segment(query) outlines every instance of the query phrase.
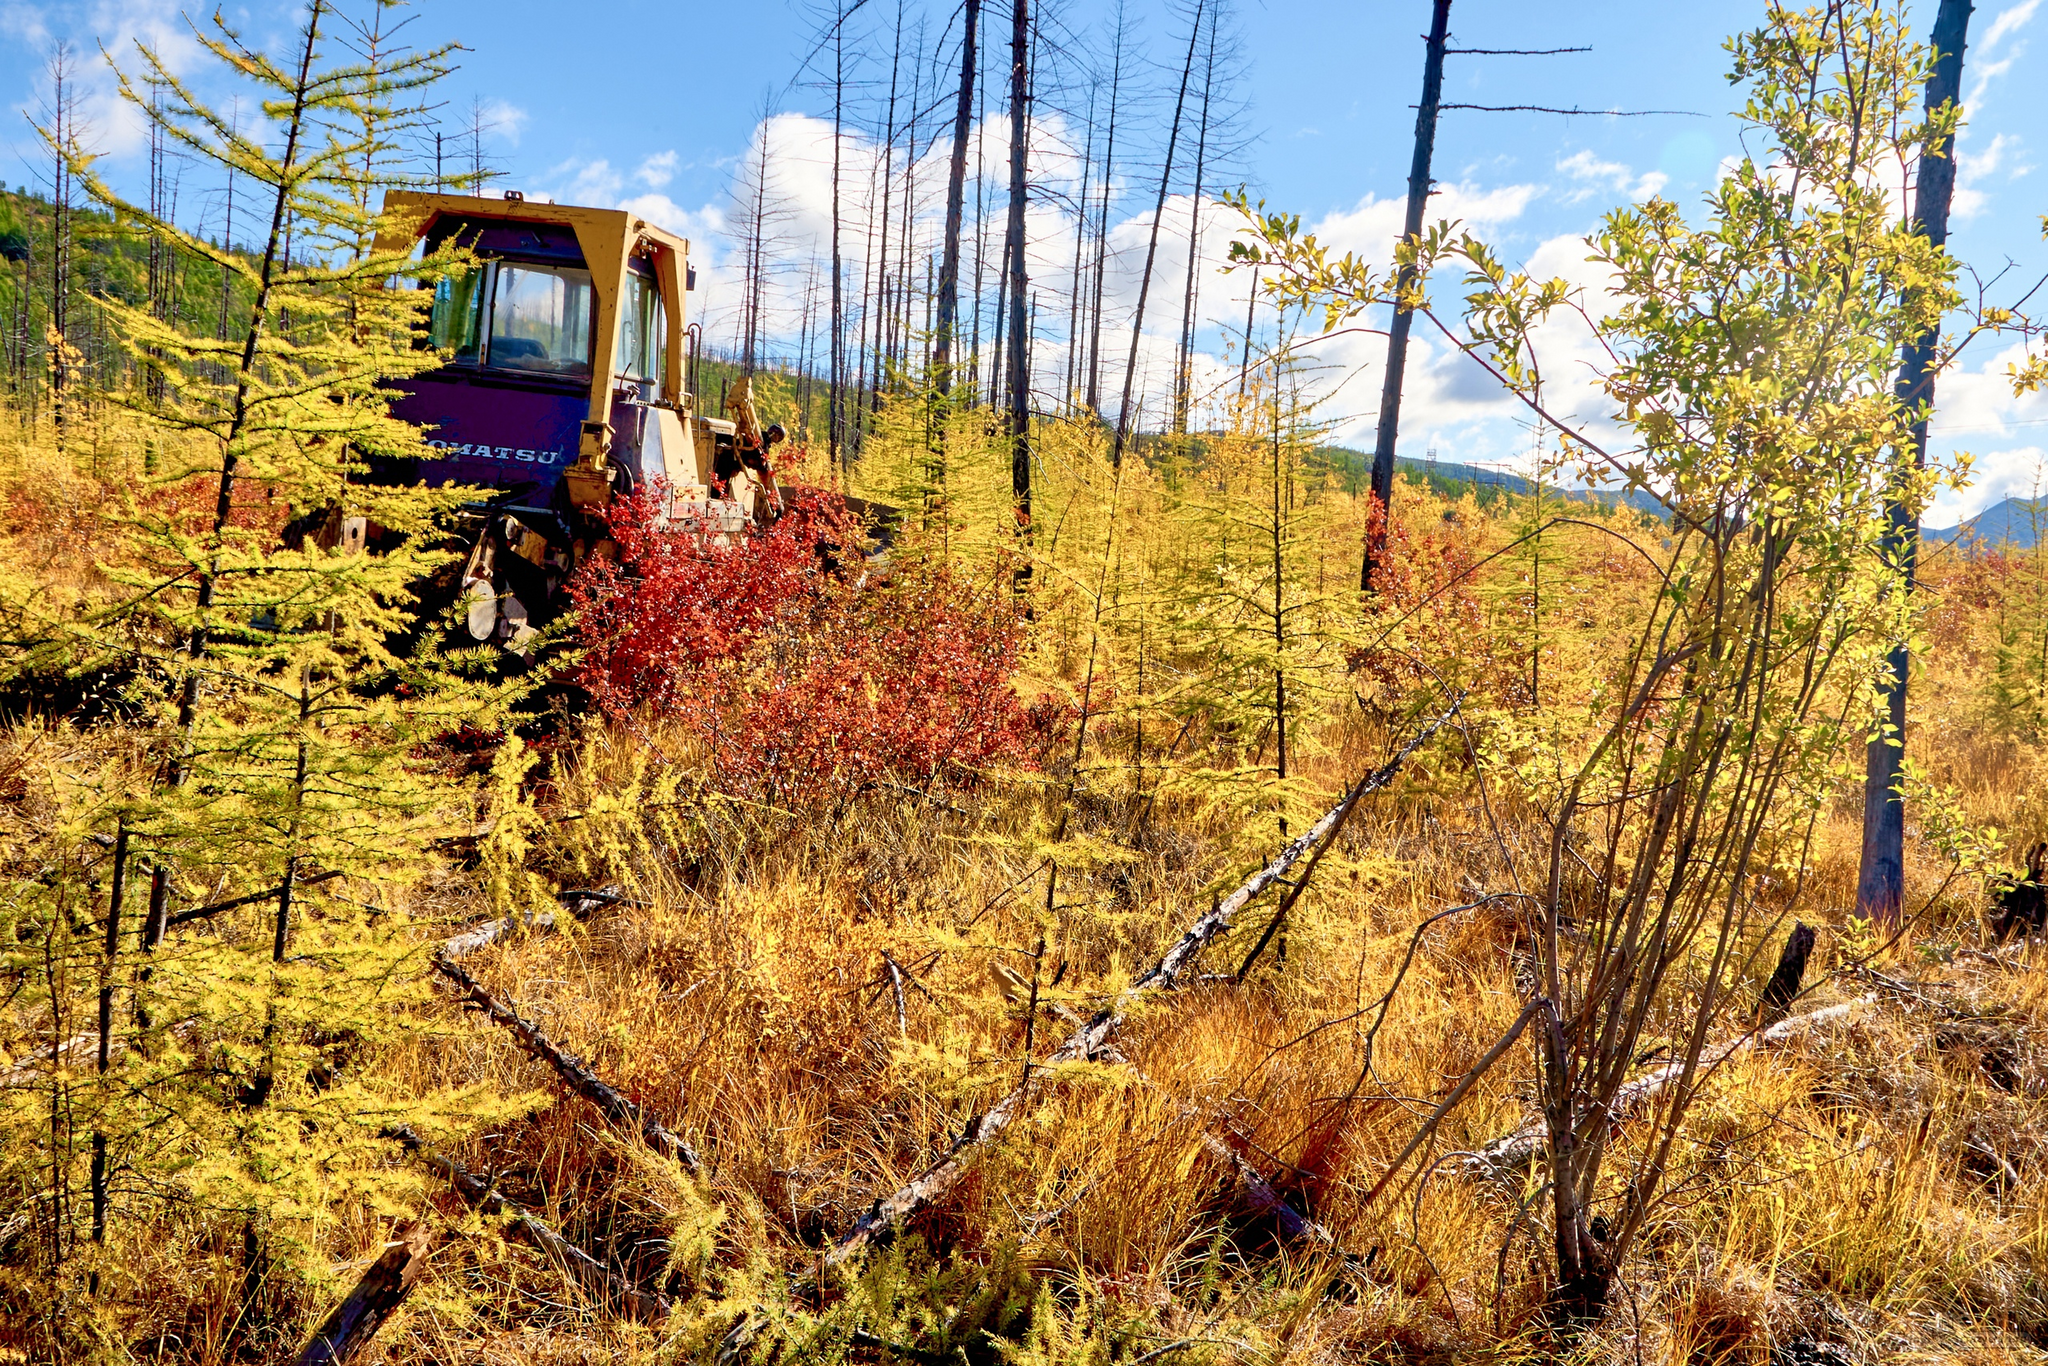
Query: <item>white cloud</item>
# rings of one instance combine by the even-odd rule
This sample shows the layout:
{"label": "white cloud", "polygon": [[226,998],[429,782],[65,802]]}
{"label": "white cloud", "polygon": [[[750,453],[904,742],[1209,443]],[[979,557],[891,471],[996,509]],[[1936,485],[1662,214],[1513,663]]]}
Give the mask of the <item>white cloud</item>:
{"label": "white cloud", "polygon": [[1964,101],[1965,108],[1974,110],[1982,101],[1991,83],[2006,74],[2025,51],[2025,43],[2016,43],[2001,55],[1996,55],[2006,40],[2020,33],[2034,16],[2042,0],[2025,0],[1999,13],[1976,47],[1975,54],[1967,57],[1972,81]]}
{"label": "white cloud", "polygon": [[665,194],[652,192],[620,200],[615,206],[640,217],[657,226],[690,240],[694,255],[711,250],[726,228],[724,215],[715,205],[692,211],[679,206]]}
{"label": "white cloud", "polygon": [[515,148],[520,144],[523,128],[530,116],[523,107],[502,99],[491,99],[483,103],[480,112],[483,132]]}
{"label": "white cloud", "polygon": [[2039,446],[2029,445],[1988,453],[1974,461],[1971,483],[1961,491],[1940,488],[1922,523],[1929,528],[1946,529],[1980,513],[2009,497],[2031,500],[2048,494],[2048,451]]}
{"label": "white cloud", "polygon": [[[1957,153],[1957,181],[1953,194],[1952,212],[1960,219],[1970,219],[1981,215],[1987,206],[1988,196],[1978,185],[2004,168],[2008,155],[2020,151],[2021,143],[2016,136],[2002,132],[1995,135],[1982,152],[1970,152],[1959,143]],[[2032,168],[2022,164],[2005,169],[2005,178],[2009,180],[2023,176]]]}
{"label": "white cloud", "polygon": [[1556,162],[1556,169],[1577,183],[1579,187],[1564,194],[1564,203],[1578,203],[1604,191],[1620,195],[1632,201],[1640,201],[1653,197],[1663,189],[1669,178],[1664,172],[1653,170],[1637,177],[1631,168],[1624,163],[1600,160],[1590,149],[1584,149]]}
{"label": "white cloud", "polygon": [[678,157],[675,151],[667,150],[645,158],[634,174],[635,180],[653,190],[660,190],[673,179],[677,169]]}
{"label": "white cloud", "polygon": [[[112,61],[134,74],[143,66],[137,44],[152,48],[173,74],[187,75],[201,51],[174,5],[164,0],[103,0],[88,11],[14,4],[0,10],[0,30],[22,46],[42,52],[32,95],[15,108],[38,125],[46,121],[54,94],[50,65],[62,44],[65,53],[67,100],[82,144],[90,154],[118,159],[134,155],[146,145],[146,121],[141,111],[121,97]],[[16,124],[27,136],[14,136],[12,149],[35,166],[45,163],[48,154],[40,139],[17,118]]]}
{"label": "white cloud", "polygon": [[1930,424],[1930,456],[1944,464],[1961,452],[1974,452],[1970,484],[1961,491],[1942,490],[1927,518],[1929,525],[1950,525],[2009,496],[2031,496],[2043,451],[2035,442],[2048,430],[2048,394],[2014,395],[2008,374],[2008,368],[2021,362],[2026,348],[2017,341],[1971,367],[1960,367],[1943,375],[1937,383],[1936,405]]}
{"label": "white cloud", "polygon": [[50,42],[51,34],[44,11],[34,6],[23,4],[8,4],[0,7],[0,32],[26,47],[41,48]]}
{"label": "white cloud", "polygon": [[2024,0],[2024,2],[2010,7],[1997,16],[1982,40],[1981,47],[1987,52],[1994,49],[2007,37],[2019,31],[2030,21],[2042,0]]}

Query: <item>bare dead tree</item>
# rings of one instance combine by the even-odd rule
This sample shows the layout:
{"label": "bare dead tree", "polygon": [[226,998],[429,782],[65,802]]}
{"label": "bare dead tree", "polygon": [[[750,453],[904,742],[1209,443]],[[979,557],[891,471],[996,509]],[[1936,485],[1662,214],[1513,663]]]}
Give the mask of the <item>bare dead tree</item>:
{"label": "bare dead tree", "polygon": [[[1904,752],[1910,650],[1903,640],[1892,649],[1883,688],[1886,721],[1867,746],[1863,828],[1857,895],[1858,913],[1884,925],[1896,925],[1901,913],[1903,889],[1904,804],[1897,789]],[[1915,413],[1908,456],[1914,473],[1926,468],[1929,414],[1933,406],[1940,330],[1937,323],[1918,336],[1904,350],[1896,383],[1896,399]],[[1930,117],[1960,99],[1962,67],[1972,0],[1941,0],[1931,38],[1936,60],[1926,86],[1925,107]],[[1914,230],[1939,250],[1945,247],[1957,167],[1952,147],[1927,149],[1919,162],[1914,199]],[[1900,493],[1887,500],[1888,527],[1881,552],[1902,571],[1902,592],[1913,591],[1918,558],[1918,512],[1900,480]]]}
{"label": "bare dead tree", "polygon": [[1176,360],[1176,387],[1174,405],[1174,429],[1177,435],[1186,435],[1191,397],[1193,351],[1199,264],[1199,247],[1212,98],[1216,72],[1216,44],[1219,13],[1212,12],[1204,64],[1204,72],[1190,213],[1188,257],[1179,347]]}
{"label": "bare dead tree", "polygon": [[763,318],[772,278],[781,267],[778,234],[788,221],[791,212],[778,191],[770,138],[773,109],[764,99],[750,146],[734,182],[735,220],[739,227],[739,251],[743,268],[741,308],[735,322],[735,350],[744,371],[752,373],[759,362],[759,348],[764,333]]}
{"label": "bare dead tree", "polygon": [[971,402],[980,398],[980,366],[984,304],[984,282],[988,224],[987,220],[985,139],[987,123],[986,77],[986,55],[977,57],[976,173],[975,266],[973,298],[973,334],[970,353],[968,384]]}
{"label": "bare dead tree", "polygon": [[485,148],[485,135],[498,129],[497,121],[489,117],[487,107],[481,97],[473,94],[463,134],[468,143],[469,160],[468,183],[472,194],[481,196],[490,182],[504,177],[504,170],[491,162]]}
{"label": "bare dead tree", "polygon": [[[1414,240],[1419,235],[1432,182],[1431,169],[1451,0],[1433,0],[1432,21],[1427,41],[1422,95],[1418,107],[1402,241]],[[1382,511],[1380,525],[1383,529],[1391,497],[1406,351],[1414,313],[1397,302],[1390,328],[1371,478],[1371,496]],[[1368,532],[1361,563],[1360,591],[1371,591],[1373,570],[1379,552],[1378,539],[1384,532]],[[1397,300],[1411,294],[1418,281],[1413,263],[1400,266],[1396,278]]]}
{"label": "bare dead tree", "polygon": [[[1021,323],[1025,316],[1028,283],[1025,235],[1028,186],[1027,180],[1030,29],[1028,0],[1012,0],[1010,115],[1009,201],[1005,253],[1010,313]],[[1028,538],[1031,530],[1031,485],[1027,350],[1020,332],[1010,349],[1007,426],[1012,445],[1012,493],[1019,536]],[[1015,579],[1020,592],[1030,579],[1029,561],[1020,557]],[[998,349],[1002,314],[998,314]]]}
{"label": "bare dead tree", "polygon": [[1068,337],[1065,383],[1062,399],[1063,408],[1071,412],[1078,386],[1082,361],[1080,339],[1083,320],[1082,301],[1084,294],[1084,253],[1089,216],[1090,180],[1095,139],[1096,87],[1091,80],[1085,129],[1082,168],[1076,183],[1075,240],[1069,294]]}
{"label": "bare dead tree", "polygon": [[988,402],[993,409],[1002,406],[1003,382],[1005,378],[1004,358],[1005,329],[1009,316],[1009,280],[1011,267],[1012,245],[1006,230],[998,274],[994,317],[992,331]]}
{"label": "bare dead tree", "polygon": [[[167,149],[162,117],[162,79],[150,78],[147,83],[151,116],[148,141],[149,175],[149,212],[156,221],[172,220],[166,172]],[[170,316],[170,250],[162,232],[153,228],[148,232],[146,266],[146,290],[150,315],[162,322]],[[162,402],[165,381],[161,366],[161,348],[151,346],[145,352],[151,363],[146,365],[142,376],[145,398],[151,402]]]}
{"label": "bare dead tree", "polygon": [[1132,327],[1132,337],[1125,369],[1123,391],[1112,447],[1112,464],[1119,464],[1133,426],[1132,404],[1144,317],[1152,272],[1155,265],[1160,227],[1171,178],[1192,67],[1206,9],[1206,0],[1197,0],[1164,160]]}
{"label": "bare dead tree", "polygon": [[869,284],[872,301],[873,337],[870,344],[874,360],[874,374],[865,396],[871,413],[879,411],[889,310],[887,286],[890,266],[891,207],[894,187],[894,161],[904,18],[904,2],[898,0],[892,44],[889,91],[882,134],[881,159],[879,171],[881,193],[879,250],[875,273]]}
{"label": "bare dead tree", "polygon": [[1088,409],[1100,419],[1101,339],[1111,201],[1113,193],[1117,122],[1121,92],[1127,30],[1127,16],[1123,0],[1119,0],[1112,42],[1112,68],[1106,141],[1101,176],[1101,195],[1099,204],[1093,277],[1093,293],[1086,402]]}
{"label": "bare dead tree", "polygon": [[52,92],[44,113],[44,137],[51,151],[51,245],[47,265],[50,294],[49,319],[49,381],[53,422],[61,438],[71,416],[69,401],[73,230],[71,217],[72,185],[71,165],[81,155],[73,61],[69,45],[61,42],[55,46],[45,66]]}
{"label": "bare dead tree", "polygon": [[964,0],[964,30],[948,179],[941,263],[937,289],[937,317],[933,346],[933,372],[937,392],[943,395],[951,392],[953,337],[958,311],[960,240],[964,215],[964,194],[968,139],[973,113],[975,80],[977,72],[977,42],[981,0]]}
{"label": "bare dead tree", "polygon": [[842,192],[841,188],[845,94],[844,31],[851,8],[835,11],[832,26],[834,57],[833,90],[833,137],[831,183],[831,252],[828,423],[828,451],[834,469],[842,468],[845,338],[843,295],[844,265],[842,255]]}

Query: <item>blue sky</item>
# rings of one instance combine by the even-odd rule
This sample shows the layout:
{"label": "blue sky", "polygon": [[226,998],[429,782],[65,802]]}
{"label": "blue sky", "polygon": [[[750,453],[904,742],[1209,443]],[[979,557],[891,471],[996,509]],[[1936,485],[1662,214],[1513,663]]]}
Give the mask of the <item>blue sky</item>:
{"label": "blue sky", "polygon": [[[510,0],[419,0],[410,32],[419,43],[457,38],[468,48],[447,91],[452,125],[475,100],[490,112],[489,153],[512,185],[574,201],[626,204],[691,236],[706,279],[699,310],[715,332],[733,310],[725,236],[735,172],[753,154],[771,164],[787,217],[779,318],[793,331],[822,210],[829,140],[821,92],[795,79],[817,25],[810,11],[789,3],[609,3],[569,9]],[[1585,252],[1574,243],[1612,205],[1653,191],[1692,205],[1725,158],[1741,150],[1722,41],[1760,16],[1760,0],[1550,5],[1457,0],[1451,19],[1455,44],[1486,48],[1592,46],[1583,56],[1451,58],[1447,101],[1689,111],[1703,115],[1627,118],[1447,112],[1439,135],[1434,216],[1459,216],[1540,272],[1574,274]],[[1245,145],[1227,175],[1345,245],[1382,255],[1397,233],[1429,5],[1423,0],[1346,3],[1235,0],[1224,49],[1240,63]],[[2048,140],[2048,0],[1985,0],[1971,23],[1962,191],[1951,246],[2007,299],[2048,271],[2040,217],[2048,208],[2048,175],[2037,166]],[[0,177],[32,184],[43,171],[25,120],[44,96],[44,55],[66,38],[85,60],[86,117],[117,181],[140,170],[140,137],[109,96],[97,49],[149,38],[198,70],[177,4],[153,0],[0,0],[0,93],[14,109]],[[2009,493],[2029,494],[2048,455],[2048,400],[2013,401],[1999,377],[2009,356],[1992,340],[1944,384],[1936,447],[1976,453],[1976,486],[1939,502],[1929,523],[1943,525]],[[1469,363],[1425,344],[1411,360],[1402,449],[1491,462],[1522,458],[1530,439]],[[1377,341],[1330,345],[1331,363],[1354,377],[1328,400],[1342,437],[1366,445],[1378,387]],[[1177,74],[1188,12],[1153,0],[1131,0],[1131,33],[1152,63],[1152,88]],[[1220,371],[1226,331],[1243,326],[1243,279],[1202,271],[1203,348]],[[1034,276],[1054,295],[1063,290],[1072,223],[1050,202],[1034,223]],[[1122,258],[1141,257],[1152,192],[1135,166],[1122,182],[1114,241]],[[1046,9],[1047,32],[1066,44],[1105,31],[1110,6],[1069,2]],[[263,4],[226,10],[255,41],[279,41],[298,20],[295,5]],[[1074,93],[1040,110],[1050,142],[1075,147],[1087,81],[1073,78]],[[876,0],[852,31],[857,54],[884,64],[895,7]],[[958,38],[954,9],[937,0],[926,8],[926,45],[948,51]],[[1032,173],[1055,191],[1075,178],[1073,157],[1047,152]],[[1163,254],[1171,257],[1176,220],[1183,254],[1191,200],[1178,194],[1166,213]],[[992,176],[1000,180],[1002,128],[982,133]],[[1135,294],[1129,260],[1110,281],[1111,304]],[[1185,265],[1175,264],[1153,287],[1177,302]],[[1219,245],[1227,227],[1219,210],[1204,209],[1203,234]],[[1165,325],[1144,346],[1148,364],[1172,345]],[[208,212],[197,171],[185,218]],[[1008,18],[991,3],[989,39],[1002,38]],[[921,166],[920,212],[939,177]],[[1159,121],[1157,98],[1137,118]]]}

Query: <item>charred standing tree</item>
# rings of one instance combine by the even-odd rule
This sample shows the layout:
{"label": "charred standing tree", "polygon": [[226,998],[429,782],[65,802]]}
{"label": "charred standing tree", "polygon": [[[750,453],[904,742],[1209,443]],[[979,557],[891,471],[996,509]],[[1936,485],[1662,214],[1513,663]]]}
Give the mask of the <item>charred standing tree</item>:
{"label": "charred standing tree", "polygon": [[[1857,895],[1857,913],[1881,925],[1896,925],[1902,912],[1904,808],[1897,786],[1903,760],[1910,653],[1903,641],[1891,650],[1885,683],[1885,724],[1869,741],[1866,757],[1865,809]],[[1914,413],[1910,452],[1901,452],[1916,473],[1926,468],[1929,413],[1934,403],[1939,326],[1924,331],[1904,349],[1895,391],[1899,403]],[[1932,35],[1935,63],[1926,87],[1925,108],[1930,116],[1958,101],[1971,0],[1941,0]],[[1945,246],[1956,173],[1952,136],[1948,147],[1928,146],[1919,163],[1915,187],[1914,226],[1937,250]],[[1901,591],[1911,593],[1915,581],[1919,538],[1916,512],[1902,493],[1888,501],[1888,525],[1881,551],[1901,572]]]}
{"label": "charred standing tree", "polygon": [[[882,141],[884,157],[880,168],[881,194],[879,249],[870,284],[872,300],[873,334],[870,344],[873,366],[872,380],[865,398],[870,414],[879,413],[881,392],[885,378],[889,297],[891,207],[893,202],[894,140],[898,131],[896,120],[899,93],[904,12],[899,0],[894,33],[889,95]],[[871,229],[875,218],[871,201],[869,221]]]}
{"label": "charred standing tree", "polygon": [[52,123],[46,134],[53,151],[52,168],[49,331],[50,339],[49,371],[52,418],[61,442],[70,417],[68,394],[71,377],[69,344],[72,259],[72,227],[71,222],[72,160],[78,153],[75,117],[76,96],[71,84],[72,65],[68,46],[60,44],[49,61],[48,72],[52,85]]}
{"label": "charred standing tree", "polygon": [[1062,411],[1071,414],[1077,390],[1082,359],[1080,344],[1084,282],[1084,260],[1094,145],[1096,96],[1091,82],[1084,142],[1083,166],[1077,183],[1074,252],[1070,280],[1065,376],[1061,405]]}
{"label": "charred standing tree", "polygon": [[968,139],[972,122],[977,66],[977,44],[980,0],[964,0],[964,31],[948,181],[941,261],[937,287],[937,316],[933,347],[934,382],[940,395],[950,394],[952,384],[953,339],[958,313],[960,246],[964,215],[964,194]]}
{"label": "charred standing tree", "polygon": [[1192,371],[1199,262],[1199,236],[1216,59],[1217,16],[1212,12],[1205,56],[1205,71],[1200,110],[1190,217],[1187,270],[1180,338],[1176,361],[1176,387],[1174,409],[1174,429],[1177,436],[1186,436],[1192,396]]}
{"label": "charred standing tree", "polygon": [[898,207],[898,250],[894,292],[890,305],[891,339],[888,354],[892,363],[900,368],[905,367],[909,350],[911,325],[916,306],[915,216],[919,118],[925,99],[924,25],[920,19],[913,58],[909,116],[906,129],[904,184]]}
{"label": "charred standing tree", "polygon": [[[115,978],[119,955],[129,853],[130,833],[128,819],[124,814],[117,824],[98,998],[96,1074],[103,1080],[110,1068],[112,1057]],[[107,1135],[97,1125],[91,1137],[90,1193],[91,1197],[91,1240],[96,1245],[104,1245],[109,1211],[109,1160]],[[92,1291],[97,1292],[98,1272],[92,1275]]]}
{"label": "charred standing tree", "polygon": [[984,313],[985,269],[987,250],[987,187],[985,145],[987,123],[986,72],[984,55],[978,53],[976,74],[975,169],[976,207],[974,247],[975,260],[972,299],[972,335],[969,343],[967,384],[969,405],[978,404],[980,398],[982,329]]}
{"label": "charred standing tree", "polygon": [[844,337],[841,180],[845,78],[843,36],[850,9],[836,14],[833,28],[834,68],[833,146],[831,181],[831,255],[828,417],[828,450],[833,469],[841,469],[844,371]]}
{"label": "charred standing tree", "polygon": [[757,124],[754,144],[750,151],[750,164],[743,163],[739,188],[739,218],[742,232],[741,251],[744,277],[739,350],[742,368],[748,375],[756,370],[768,273],[772,263],[771,229],[778,215],[772,201],[772,161],[768,138],[768,122],[773,110],[764,103]]}
{"label": "charred standing tree", "polygon": [[[1406,350],[1413,314],[1397,302],[1392,319],[1371,475],[1371,494],[1380,515],[1377,528],[1368,531],[1362,558],[1360,591],[1370,592],[1392,490]],[[1418,109],[1403,237],[1404,242],[1419,237],[1431,184],[1431,164],[1439,106],[1451,0],[1434,0],[1432,22],[1427,42],[1423,89]],[[1402,265],[1396,275],[1397,299],[1407,296],[1418,283],[1414,266]]]}
{"label": "charred standing tree", "polygon": [[1119,3],[1112,55],[1112,77],[1104,158],[1101,175],[1101,198],[1099,203],[1093,279],[1092,314],[1090,328],[1088,373],[1085,403],[1090,412],[1100,419],[1101,337],[1107,257],[1108,224],[1113,185],[1113,173],[1125,35],[1125,12]]}
{"label": "charred standing tree", "polygon": [[[1030,26],[1027,0],[1014,0],[1011,48],[1009,198],[1005,250],[1009,310],[1016,335],[1009,350],[1007,426],[1012,445],[1012,493],[1019,537],[1028,538],[1031,528],[1031,469],[1030,465],[1028,355],[1020,327],[1025,317],[1028,280],[1025,255],[1027,187]],[[1020,591],[1029,584],[1031,573],[1028,560],[1020,559],[1015,582]],[[998,348],[1001,323],[999,314]]]}
{"label": "charred standing tree", "polygon": [[1118,419],[1112,446],[1112,465],[1120,464],[1122,454],[1133,428],[1133,401],[1143,323],[1151,277],[1156,260],[1159,235],[1165,200],[1168,192],[1193,63],[1205,13],[1205,0],[1197,0],[1183,72],[1180,82],[1159,186],[1134,318]]}

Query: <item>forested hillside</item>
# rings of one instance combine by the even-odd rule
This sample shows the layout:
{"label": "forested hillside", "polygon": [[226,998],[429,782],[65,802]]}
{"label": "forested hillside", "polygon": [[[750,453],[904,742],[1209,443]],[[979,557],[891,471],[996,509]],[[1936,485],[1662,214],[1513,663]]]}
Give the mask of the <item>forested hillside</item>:
{"label": "forested hillside", "polygon": [[[623,433],[593,418],[554,498],[420,478],[445,445],[392,407],[463,359],[449,320],[485,249],[383,212],[387,191],[483,191],[490,169],[434,134],[454,49],[406,47],[386,8],[315,0],[278,52],[199,19],[199,55],[269,122],[251,133],[145,47],[124,56],[123,96],[154,150],[142,194],[126,194],[89,152],[59,88],[44,193],[0,195],[7,361],[0,466],[0,1361],[55,1362],[1091,1363],[2036,1361],[2048,1354],[2048,546],[1919,541],[1930,499],[1970,473],[1928,458],[1926,421],[1970,336],[2023,348],[2004,385],[2038,389],[2048,365],[2025,301],[1972,286],[1945,242],[1968,3],[1764,8],[1726,54],[1748,149],[1703,201],[1617,208],[1584,243],[1604,291],[1534,277],[1468,226],[1429,218],[1426,136],[1409,234],[1368,261],[1238,191],[1227,17],[1198,2],[1169,54],[1044,44],[1025,0],[903,20],[880,166],[861,168],[861,269],[835,258],[783,327],[765,158],[740,166],[732,340],[693,335],[689,388],[634,403],[733,458],[709,488],[622,477]],[[1540,434],[1533,478],[1401,446],[1395,363],[1370,453],[1338,444],[1318,336],[1417,327],[1451,339]],[[1136,155],[1125,79],[1166,71],[1147,263],[1217,230],[1256,310],[1222,359],[1202,353],[1193,266],[1148,305],[1182,319],[1180,346],[1146,370],[1144,325],[1104,299],[1112,157]],[[1027,92],[1098,54],[1110,70],[1085,142],[1066,299],[1033,296]],[[1561,316],[1589,330],[1600,422],[1557,408],[1543,329]],[[534,328],[504,335],[494,394],[587,395]],[[809,71],[833,119],[847,116],[847,7],[822,20]],[[1005,180],[965,169],[989,106],[1017,132]],[[1450,0],[1437,0],[1425,60],[1440,75]],[[240,197],[207,232],[198,182]],[[1162,238],[1170,190],[1208,207]]]}

